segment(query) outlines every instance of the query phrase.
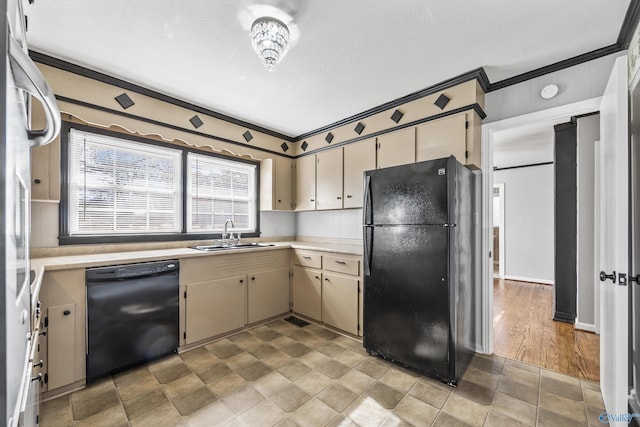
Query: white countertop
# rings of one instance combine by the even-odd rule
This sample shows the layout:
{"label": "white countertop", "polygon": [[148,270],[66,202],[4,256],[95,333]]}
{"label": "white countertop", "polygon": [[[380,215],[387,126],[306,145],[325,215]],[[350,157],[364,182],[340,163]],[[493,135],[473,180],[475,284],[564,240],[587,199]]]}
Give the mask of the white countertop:
{"label": "white countertop", "polygon": [[155,250],[120,252],[40,258],[31,259],[31,268],[41,277],[43,271],[63,270],[67,269],[106,266],[117,264],[143,262],[172,259],[220,255],[224,254],[287,249],[301,249],[355,255],[362,255],[362,246],[358,245],[322,242],[290,241],[292,242],[273,242],[274,246],[245,249],[229,249],[207,252],[189,248],[179,248]]}

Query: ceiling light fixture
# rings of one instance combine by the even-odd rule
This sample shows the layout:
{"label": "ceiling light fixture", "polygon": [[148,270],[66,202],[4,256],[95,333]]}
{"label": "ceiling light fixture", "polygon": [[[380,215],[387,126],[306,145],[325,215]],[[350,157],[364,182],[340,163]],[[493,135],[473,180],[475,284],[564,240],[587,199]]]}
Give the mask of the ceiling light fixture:
{"label": "ceiling light fixture", "polygon": [[285,56],[289,48],[290,34],[287,25],[275,18],[271,17],[260,17],[254,21],[251,27],[251,36],[254,49],[263,62],[268,71],[273,71],[275,67]]}
{"label": "ceiling light fixture", "polygon": [[559,87],[557,85],[553,84],[549,84],[542,89],[540,94],[542,98],[547,100],[553,98],[557,95],[559,91]]}

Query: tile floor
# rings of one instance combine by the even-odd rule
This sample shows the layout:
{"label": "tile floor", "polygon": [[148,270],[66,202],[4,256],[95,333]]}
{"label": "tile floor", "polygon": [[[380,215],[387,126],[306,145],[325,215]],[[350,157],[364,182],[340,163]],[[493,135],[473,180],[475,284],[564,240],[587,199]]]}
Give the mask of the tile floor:
{"label": "tile floor", "polygon": [[97,382],[82,390],[42,403],[41,426],[214,426],[218,425],[291,426],[407,426],[598,426],[603,404],[598,384],[568,376],[497,356],[476,355],[458,387],[452,388],[366,354],[360,342],[313,324],[300,328],[281,319],[206,345]]}

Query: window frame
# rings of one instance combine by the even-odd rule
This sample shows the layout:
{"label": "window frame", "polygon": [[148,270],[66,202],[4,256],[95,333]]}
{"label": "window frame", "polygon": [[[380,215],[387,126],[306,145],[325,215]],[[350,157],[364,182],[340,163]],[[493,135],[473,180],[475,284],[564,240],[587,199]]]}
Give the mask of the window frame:
{"label": "window frame", "polygon": [[[221,239],[221,233],[187,233],[187,205],[189,196],[188,179],[188,153],[192,153],[219,158],[224,160],[250,164],[255,166],[255,232],[242,232],[243,237],[260,237],[260,162],[251,160],[226,156],[203,150],[154,140],[142,137],[70,122],[63,121],[61,126],[60,139],[61,154],[60,159],[60,183],[59,228],[59,245],[67,245],[108,243],[134,243]],[[71,129],[152,145],[181,151],[181,181],[180,186],[181,190],[180,201],[181,229],[180,233],[152,233],[69,235],[69,181],[70,177],[69,162],[69,137]]]}

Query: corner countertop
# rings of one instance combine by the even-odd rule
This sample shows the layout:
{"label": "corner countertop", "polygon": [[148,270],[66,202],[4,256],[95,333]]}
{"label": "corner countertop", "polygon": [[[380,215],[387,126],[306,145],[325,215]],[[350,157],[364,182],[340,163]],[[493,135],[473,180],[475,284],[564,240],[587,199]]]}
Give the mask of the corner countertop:
{"label": "corner countertop", "polygon": [[62,270],[78,268],[107,266],[117,264],[156,261],[177,258],[175,259],[209,256],[217,256],[225,254],[233,254],[262,251],[289,249],[301,249],[353,255],[362,255],[362,245],[321,242],[291,241],[289,242],[274,242],[273,246],[248,249],[229,249],[221,251],[206,252],[188,248],[179,248],[155,250],[116,252],[94,254],[37,258],[31,260],[31,267],[40,277],[44,271]]}

